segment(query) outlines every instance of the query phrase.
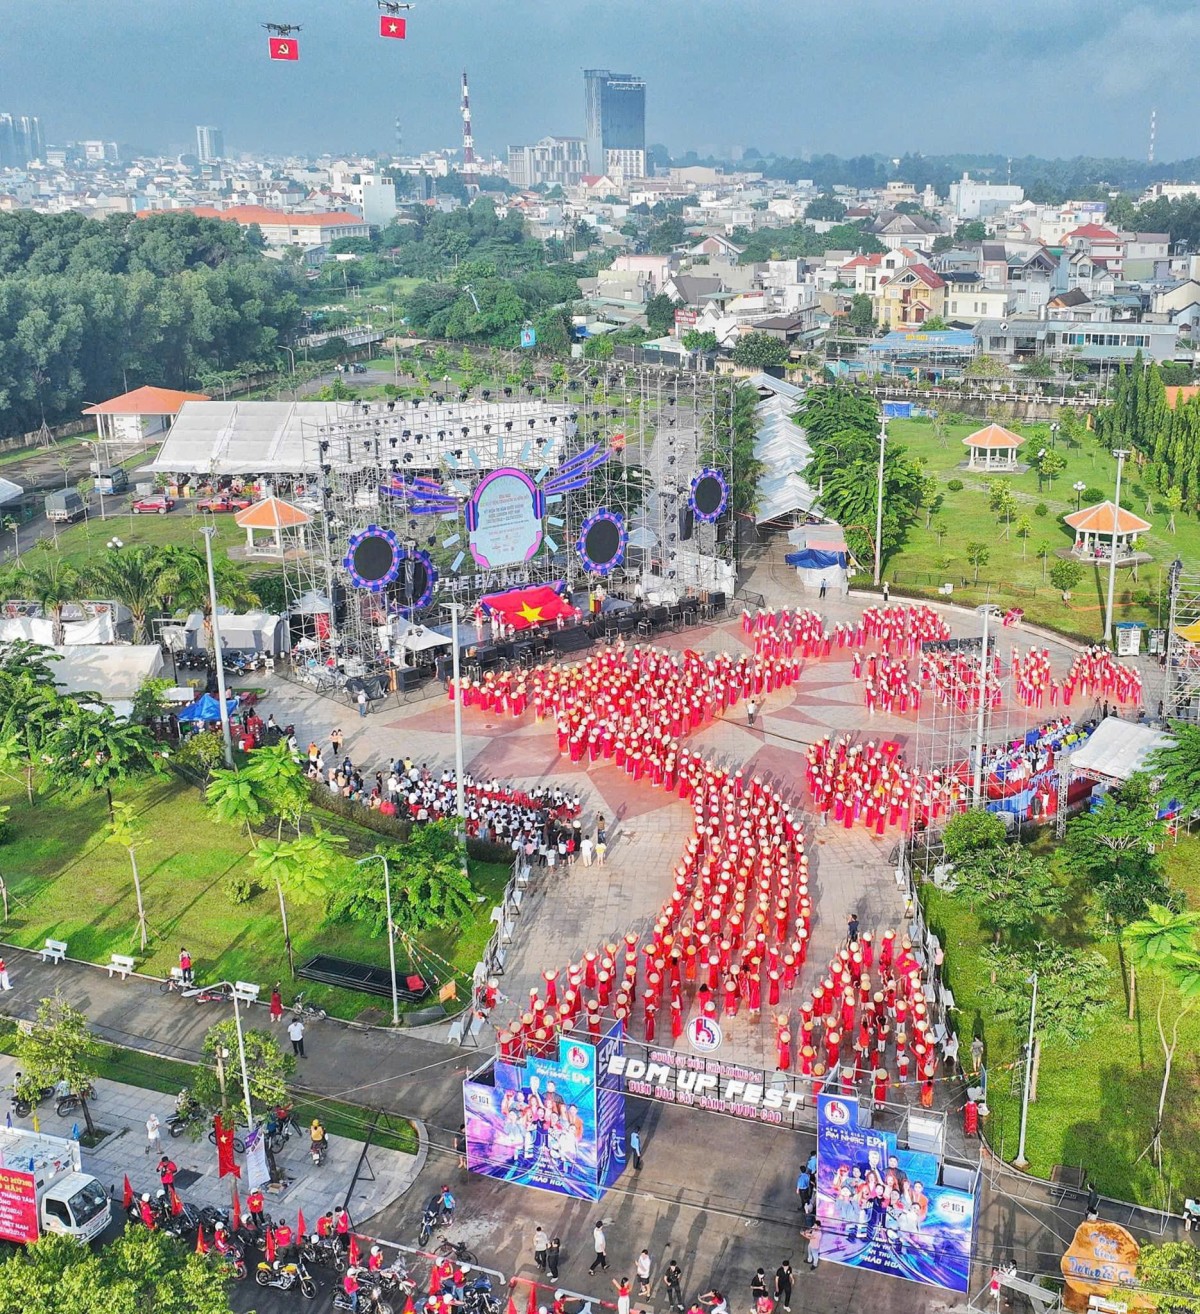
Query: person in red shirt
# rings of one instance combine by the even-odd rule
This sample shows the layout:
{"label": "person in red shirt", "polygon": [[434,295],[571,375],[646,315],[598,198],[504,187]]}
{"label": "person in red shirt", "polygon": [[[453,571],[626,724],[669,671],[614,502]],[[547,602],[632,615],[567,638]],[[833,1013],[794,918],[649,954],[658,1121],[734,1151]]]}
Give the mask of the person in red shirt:
{"label": "person in red shirt", "polygon": [[292,1230],[286,1222],[282,1222],[274,1228],[274,1241],[278,1258],[282,1261],[287,1258],[292,1245]]}
{"label": "person in red shirt", "polygon": [[318,1217],[316,1228],[316,1233],[319,1238],[325,1240],[332,1238],[334,1231],[334,1219],[332,1210]]}
{"label": "person in red shirt", "polygon": [[349,1300],[352,1314],[356,1314],[359,1306],[359,1284],[356,1268],[349,1268],[342,1280],[343,1289]]}
{"label": "person in red shirt", "polygon": [[166,1154],[160,1158],[157,1168],[162,1186],[169,1191],[173,1185],[178,1171],[177,1166]]}
{"label": "person in red shirt", "polygon": [[335,1235],[338,1242],[344,1249],[348,1249],[351,1235],[351,1222],[347,1211],[344,1207],[338,1214],[335,1226]]}
{"label": "person in red shirt", "polygon": [[264,1198],[261,1192],[256,1189],[247,1196],[247,1207],[251,1220],[255,1227],[261,1229],[264,1224]]}
{"label": "person in red shirt", "polygon": [[383,1265],[383,1254],[380,1245],[376,1244],[371,1247],[368,1257],[368,1272],[374,1273],[380,1271]]}
{"label": "person in red shirt", "polygon": [[139,1216],[143,1224],[150,1230],[156,1230],[156,1222],[153,1208],[149,1194],[142,1194],[138,1207]]}

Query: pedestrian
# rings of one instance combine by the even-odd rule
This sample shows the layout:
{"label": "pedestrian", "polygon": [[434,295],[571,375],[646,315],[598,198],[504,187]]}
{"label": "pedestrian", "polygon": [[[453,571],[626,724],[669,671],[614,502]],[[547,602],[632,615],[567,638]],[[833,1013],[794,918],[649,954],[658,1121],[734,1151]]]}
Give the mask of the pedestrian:
{"label": "pedestrian", "polygon": [[681,1291],[682,1271],[678,1263],[673,1258],[668,1264],[662,1278],[662,1282],[667,1290],[670,1310],[682,1311],[685,1307]]}
{"label": "pedestrian", "polygon": [[358,1269],[351,1266],[342,1278],[343,1290],[347,1299],[351,1314],[357,1314],[359,1306],[359,1283],[357,1275]]}
{"label": "pedestrian", "polygon": [[360,718],[366,718],[368,710],[368,699],[365,689],[360,689],[356,698]]}
{"label": "pedestrian", "polygon": [[160,1123],[156,1114],[152,1112],[146,1121],[147,1143],[145,1153],[158,1152],[161,1156],[162,1148],[160,1133]]}
{"label": "pedestrian", "polygon": [[304,1040],[305,1028],[301,1018],[294,1018],[288,1027],[288,1034],[292,1044],[294,1056],[305,1057]]}
{"label": "pedestrian", "polygon": [[801,1234],[808,1239],[807,1260],[811,1271],[815,1271],[819,1264],[821,1249],[821,1225],[819,1219],[814,1219],[809,1229]]}
{"label": "pedestrian", "polygon": [[7,991],[13,989],[10,979],[6,964],[3,958],[0,958],[0,990]]}
{"label": "pedestrian", "polygon": [[631,1302],[631,1286],[628,1276],[618,1280],[613,1278],[612,1283],[617,1292],[617,1300],[616,1304],[617,1314],[630,1314]]}
{"label": "pedestrian", "polygon": [[250,1218],[255,1228],[262,1229],[264,1224],[264,1198],[262,1192],[256,1188],[249,1193],[246,1202]]}
{"label": "pedestrian", "polygon": [[827,588],[827,580],[823,577],[820,582],[819,591],[819,598],[822,599],[826,598]]}
{"label": "pedestrian", "polygon": [[890,598],[890,584],[885,580],[882,585],[882,590],[883,602],[886,607],[889,604]]}
{"label": "pedestrian", "polygon": [[556,1236],[551,1241],[546,1253],[545,1270],[548,1278],[552,1283],[557,1283],[559,1276],[559,1269],[561,1253],[561,1240]]}
{"label": "pedestrian", "polygon": [[549,1237],[540,1225],[536,1226],[533,1242],[533,1252],[535,1264],[539,1270],[546,1271],[546,1258],[550,1243]]}
{"label": "pedestrian", "polygon": [[801,1207],[807,1205],[808,1199],[811,1192],[811,1175],[805,1165],[799,1172],[796,1184],[796,1193],[800,1198]]}
{"label": "pedestrian", "polygon": [[751,698],[746,704],[747,722],[749,726],[753,726],[758,710],[758,705],[755,699]]}
{"label": "pedestrian", "polygon": [[984,1044],[982,1038],[978,1035],[973,1038],[970,1049],[972,1068],[972,1075],[978,1075],[980,1071],[984,1055]]}
{"label": "pedestrian", "polygon": [[593,1244],[595,1255],[593,1262],[589,1268],[589,1272],[594,1274],[597,1268],[606,1270],[608,1266],[606,1254],[606,1239],[602,1220],[595,1222],[593,1230]]}
{"label": "pedestrian", "polygon": [[182,946],[179,953],[179,964],[181,979],[184,985],[188,985],[193,984],[194,978],[192,960],[190,953]]}
{"label": "pedestrian", "polygon": [[454,1137],[454,1150],[458,1157],[458,1167],[460,1171],[467,1171],[465,1123],[459,1128]]}
{"label": "pedestrian", "polygon": [[943,1057],[947,1076],[953,1076],[956,1070],[959,1050],[959,1040],[956,1033],[951,1032],[943,1042]]}
{"label": "pedestrian", "polygon": [[272,988],[270,1000],[269,1015],[272,1023],[276,1024],[280,1022],[283,1014],[283,1009],[280,982],[277,981]]}
{"label": "pedestrian", "polygon": [[330,737],[333,758],[340,757],[344,737],[343,732],[339,727],[332,730]]}
{"label": "pedestrian", "polygon": [[758,1267],[751,1282],[751,1307],[759,1314],[766,1314],[772,1307],[773,1303],[768,1292],[764,1268]]}
{"label": "pedestrian", "polygon": [[634,1126],[628,1135],[628,1149],[635,1171],[640,1171],[642,1167],[642,1149],[639,1126]]}
{"label": "pedestrian", "polygon": [[858,941],[859,937],[859,924],[856,912],[851,912],[847,921],[847,942],[852,952]]}
{"label": "pedestrian", "polygon": [[794,1284],[794,1277],[789,1258],[785,1258],[778,1267],[775,1274],[775,1298],[781,1305],[786,1314],[790,1314],[790,1305]]}
{"label": "pedestrian", "polygon": [[651,1276],[652,1262],[648,1248],[643,1248],[636,1261],[636,1271],[639,1282],[639,1300],[651,1300],[652,1292]]}
{"label": "pedestrian", "polygon": [[1086,1217],[1088,1221],[1095,1221],[1099,1215],[1100,1198],[1094,1182],[1088,1181],[1088,1192],[1086,1206]]}
{"label": "pedestrian", "polygon": [[173,1186],[178,1170],[177,1165],[164,1153],[158,1162],[157,1170],[163,1188],[168,1190]]}

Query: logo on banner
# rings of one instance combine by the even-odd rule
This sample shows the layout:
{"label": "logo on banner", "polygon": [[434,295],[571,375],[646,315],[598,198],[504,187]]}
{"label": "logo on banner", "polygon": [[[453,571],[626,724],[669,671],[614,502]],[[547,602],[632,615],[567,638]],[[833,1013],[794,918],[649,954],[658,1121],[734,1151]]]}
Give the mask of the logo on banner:
{"label": "logo on banner", "polygon": [[841,1100],[829,1100],[824,1107],[824,1114],[828,1122],[836,1126],[848,1126],[854,1121],[850,1107]]}
{"label": "logo on banner", "polygon": [[692,1019],[688,1024],[686,1032],[688,1041],[694,1050],[704,1053],[716,1051],[722,1045],[723,1035],[719,1022],[703,1016]]}
{"label": "logo on banner", "polygon": [[572,1045],[567,1049],[565,1057],[568,1066],[579,1070],[587,1069],[590,1062],[589,1053],[579,1045]]}

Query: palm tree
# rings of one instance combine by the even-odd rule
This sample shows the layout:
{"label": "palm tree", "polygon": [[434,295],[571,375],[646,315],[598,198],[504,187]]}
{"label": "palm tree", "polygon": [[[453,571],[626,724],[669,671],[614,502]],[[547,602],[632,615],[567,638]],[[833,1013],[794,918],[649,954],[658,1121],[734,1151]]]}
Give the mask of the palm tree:
{"label": "palm tree", "polygon": [[[202,612],[207,647],[212,647],[212,613],[205,553],[200,548],[169,546],[161,550],[166,562],[163,583],[164,598],[175,612],[184,613],[198,610]],[[259,600],[244,572],[226,557],[214,554],[214,576],[218,605],[235,609],[257,605]]]}
{"label": "palm tree", "polygon": [[295,976],[294,956],[287,914],[286,895],[292,894],[303,898],[316,899],[325,893],[327,879],[335,865],[336,846],[349,843],[345,838],[328,834],[314,822],[312,833],[284,841],[265,839],[256,846],[253,863],[256,872],[268,882],[274,883],[279,903],[281,922],[290,973]]}
{"label": "palm tree", "polygon": [[32,553],[28,554],[14,573],[14,583],[26,596],[40,604],[44,612],[52,621],[54,646],[62,646],[65,636],[63,614],[67,605],[79,598],[81,591],[80,575],[73,566],[56,555],[51,545],[43,540]]}
{"label": "palm tree", "polygon": [[128,608],[133,620],[133,643],[145,643],[148,635],[147,620],[151,612],[160,611],[167,586],[173,582],[171,563],[162,549],[149,547],[109,549],[84,571],[84,580],[89,590],[94,594],[114,600]]}
{"label": "palm tree", "polygon": [[[1200,911],[1175,911],[1160,904],[1150,904],[1145,918],[1130,924],[1125,930],[1125,938],[1132,960],[1141,971],[1152,970],[1160,974],[1160,993],[1156,1013],[1156,1024],[1164,1056],[1164,1071],[1150,1148],[1157,1164],[1161,1169],[1161,1137],[1166,1098],[1182,1021],[1200,1001],[1200,954],[1197,950],[1197,938],[1200,933]],[[1173,986],[1179,997],[1179,1005],[1168,1037],[1163,1015],[1169,986]]]}
{"label": "palm tree", "polygon": [[105,841],[126,849],[130,860],[138,913],[138,922],[141,949],[144,953],[147,946],[147,927],[135,847],[144,840],[144,831],[130,803],[120,802],[113,805],[113,815],[105,830]]}
{"label": "palm tree", "polygon": [[107,800],[110,823],[115,817],[112,790],[138,776],[163,769],[163,758],[146,727],[117,716],[109,707],[85,707],[73,699],[62,699],[62,716],[45,746],[47,780],[69,797],[103,791]]}

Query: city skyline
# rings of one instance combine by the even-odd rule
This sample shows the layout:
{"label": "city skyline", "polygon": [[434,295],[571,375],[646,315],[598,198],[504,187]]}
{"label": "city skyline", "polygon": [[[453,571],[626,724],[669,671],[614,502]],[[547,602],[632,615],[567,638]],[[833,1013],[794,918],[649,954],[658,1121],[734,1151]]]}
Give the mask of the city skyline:
{"label": "city skyline", "polygon": [[[691,26],[681,33],[678,8],[653,10],[616,0],[602,10],[566,13],[539,0],[519,9],[467,4],[459,11],[418,4],[403,42],[380,42],[374,7],[312,14],[295,0],[271,16],[302,22],[300,61],[285,67],[270,65],[258,19],[228,0],[213,0],[207,25],[186,28],[186,60],[163,58],[180,40],[179,13],[121,0],[104,5],[51,0],[13,13],[0,67],[11,112],[39,116],[53,144],[84,138],[115,139],[155,151],[194,150],[196,123],[221,123],[231,150],[261,153],[392,150],[397,117],[412,151],[453,144],[460,138],[459,81],[464,64],[471,68],[476,143],[487,156],[548,135],[584,135],[580,79],[584,67],[634,68],[650,87],[646,141],[666,143],[674,153],[740,146],[792,155],[971,151],[1060,156],[1079,154],[1145,157],[1151,108],[1158,109],[1158,159],[1194,155],[1191,133],[1200,95],[1178,55],[1200,38],[1200,15],[1161,0],[1138,3],[1062,1],[1048,12],[1025,0],[993,15],[954,0],[907,10],[902,24],[885,0],[860,0],[851,10],[816,4],[804,15],[779,0],[759,0],[732,18],[730,8],[702,2],[687,10]],[[56,70],[121,66],[129,60],[137,73],[131,80],[74,79]],[[934,58],[931,38],[945,28],[955,36]],[[496,50],[525,49],[529,58],[496,60]]]}

